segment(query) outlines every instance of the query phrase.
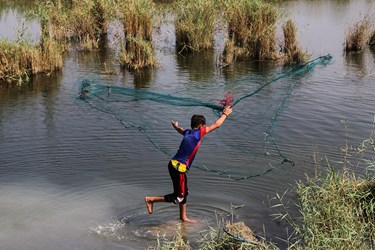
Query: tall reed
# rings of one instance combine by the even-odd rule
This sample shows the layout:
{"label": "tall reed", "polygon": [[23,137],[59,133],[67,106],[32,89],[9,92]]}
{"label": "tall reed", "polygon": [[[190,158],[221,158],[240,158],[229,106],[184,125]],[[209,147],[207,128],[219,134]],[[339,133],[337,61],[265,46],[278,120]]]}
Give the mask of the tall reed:
{"label": "tall reed", "polygon": [[130,36],[126,38],[122,44],[121,43],[121,48],[119,57],[120,65],[125,68],[126,67],[130,69],[137,70],[144,68],[151,68],[155,67],[157,63],[155,57],[154,50],[153,50],[151,42],[144,40],[140,38]]}
{"label": "tall reed", "polygon": [[7,83],[16,83],[20,84],[23,82],[28,80],[31,74],[31,61],[33,52],[33,48],[29,44],[23,43],[12,43],[4,40],[0,42],[0,81]]}
{"label": "tall reed", "polygon": [[181,0],[175,4],[177,4],[175,22],[176,44],[177,51],[187,50],[188,51],[198,51],[214,47],[213,46],[214,32],[216,16],[215,0],[198,0],[194,1],[186,0]]}
{"label": "tall reed", "polygon": [[346,52],[355,51],[360,51],[364,49],[367,45],[370,37],[371,27],[371,20],[369,16],[365,16],[357,22],[350,26],[346,32],[345,39],[345,43],[344,47]]}
{"label": "tall reed", "polygon": [[120,5],[120,13],[119,15],[123,25],[124,31],[124,37],[133,37],[142,39],[146,41],[152,41],[152,26],[154,11],[154,3],[150,0],[124,0]]}
{"label": "tall reed", "polygon": [[119,15],[123,24],[124,34],[124,40],[122,43],[119,58],[121,66],[136,70],[143,68],[153,68],[156,64],[156,59],[154,50],[152,44],[152,23],[154,12],[154,6],[151,0],[124,0],[121,5],[121,11]]}
{"label": "tall reed", "polygon": [[53,39],[43,38],[43,43],[39,44],[33,51],[32,58],[32,66],[31,70],[33,75],[41,73],[49,74],[55,71],[61,70],[63,66],[63,53],[62,48],[58,42]]}
{"label": "tall reed", "polygon": [[284,39],[283,53],[284,55],[284,64],[301,64],[306,63],[309,58],[308,54],[304,51],[301,48],[297,38],[297,29],[294,23],[290,18],[282,27]]}
{"label": "tall reed", "polygon": [[61,49],[57,42],[53,40],[48,40],[46,39],[44,43],[37,46],[31,44],[24,41],[21,41],[16,43],[12,43],[8,41],[0,41],[0,81],[10,84],[13,83],[21,84],[30,80],[31,76],[41,73],[49,74],[62,68],[63,62]]}
{"label": "tall reed", "polygon": [[72,9],[68,11],[69,17],[69,26],[71,33],[67,34],[78,43],[79,49],[86,50],[91,50],[98,49],[101,43],[105,39],[105,35],[107,32],[107,22],[105,18],[104,0],[84,0],[83,1],[79,1],[74,4],[73,5]]}
{"label": "tall reed", "polygon": [[263,2],[262,0],[224,0],[225,15],[228,22],[228,34],[229,38],[228,43],[232,43],[235,49],[227,50],[227,47],[231,48],[231,46],[225,46],[225,54],[228,55],[232,50],[236,55],[229,58],[234,58],[239,56],[243,57],[247,57],[260,60],[265,59],[273,59],[277,56],[276,45],[276,27],[279,14],[275,6],[270,3]]}
{"label": "tall reed", "polygon": [[105,36],[107,32],[107,6],[105,0],[93,0],[71,1],[60,1],[54,2],[41,0],[37,13],[41,22],[42,29],[51,37],[62,44],[68,50],[72,45],[81,50],[91,50],[98,49],[101,43],[105,40]]}

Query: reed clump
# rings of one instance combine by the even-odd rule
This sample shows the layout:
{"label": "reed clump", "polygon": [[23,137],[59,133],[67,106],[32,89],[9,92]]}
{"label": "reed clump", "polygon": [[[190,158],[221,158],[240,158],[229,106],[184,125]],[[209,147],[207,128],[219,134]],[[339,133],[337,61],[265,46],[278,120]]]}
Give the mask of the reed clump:
{"label": "reed clump", "polygon": [[305,63],[308,61],[309,57],[307,53],[301,49],[300,45],[297,38],[297,29],[294,23],[290,18],[282,27],[284,39],[284,45],[282,49],[283,51],[283,60],[285,65],[298,64],[300,65]]}
{"label": "reed clump", "polygon": [[63,66],[63,50],[59,43],[53,39],[43,38],[43,42],[38,45],[33,51],[32,60],[32,68],[31,70],[33,75],[41,73],[49,74],[55,71],[60,71]]}
{"label": "reed clump", "polygon": [[154,5],[152,1],[148,0],[126,0],[122,2],[119,15],[123,25],[124,36],[124,40],[122,43],[119,58],[121,66],[136,70],[143,68],[153,68],[156,64],[156,59],[154,50],[152,44],[152,23],[154,11]]}
{"label": "reed clump", "polygon": [[151,42],[138,38],[130,36],[130,37],[125,38],[124,42],[122,43],[119,57],[120,65],[123,67],[127,67],[134,70],[138,70],[144,68],[152,68],[156,66],[156,61],[154,51]]}
{"label": "reed clump", "polygon": [[[233,43],[229,45],[225,45],[224,52],[225,56],[224,59],[233,59],[237,57],[245,57],[258,60],[269,59],[274,59],[277,57],[276,42],[276,30],[279,14],[274,5],[258,0],[224,0],[225,15],[228,22],[228,43]],[[231,63],[231,61],[227,61],[224,63]],[[230,54],[235,54],[231,56]]]}
{"label": "reed clump", "polygon": [[362,51],[367,45],[369,41],[370,37],[372,22],[369,16],[365,16],[357,22],[350,26],[346,32],[345,38],[345,42],[344,46],[346,52],[355,51],[355,52]]}
{"label": "reed clump", "polygon": [[31,61],[33,52],[33,48],[29,44],[23,43],[13,43],[6,41],[0,41],[0,78],[1,82],[10,83],[21,83],[28,80],[31,74]]}
{"label": "reed clump", "polygon": [[215,9],[216,11],[214,0],[199,0],[197,1],[181,0],[176,3],[175,31],[176,35],[176,47],[179,52],[185,50],[194,52],[211,48],[213,47],[214,32],[216,16]]}
{"label": "reed clump", "polygon": [[80,50],[93,50],[98,49],[101,43],[105,40],[105,36],[107,33],[107,6],[104,0],[85,0],[81,1],[72,1],[68,3],[57,1],[59,2],[43,1],[39,4],[39,6],[37,13],[41,21],[42,30],[46,30],[49,36],[64,45],[65,49],[69,49],[73,45]]}
{"label": "reed clump", "polygon": [[148,0],[124,0],[120,6],[120,11],[119,15],[122,23],[123,24],[124,34],[125,37],[135,37],[140,38],[147,41],[152,41],[152,26],[154,11],[154,5],[152,1]]}
{"label": "reed clump", "polygon": [[102,0],[87,0],[83,1],[78,1],[73,4],[72,9],[68,11],[69,15],[69,28],[71,32],[68,35],[69,38],[74,40],[77,44],[79,49],[84,50],[93,50],[98,49],[100,45],[104,40],[107,33],[107,24],[104,1]]}
{"label": "reed clump", "polygon": [[52,40],[47,40],[37,46],[33,45],[24,41],[14,43],[7,41],[0,41],[0,81],[9,84],[14,83],[21,84],[30,80],[31,76],[41,73],[49,74],[62,68],[63,62],[61,49],[58,43]]}

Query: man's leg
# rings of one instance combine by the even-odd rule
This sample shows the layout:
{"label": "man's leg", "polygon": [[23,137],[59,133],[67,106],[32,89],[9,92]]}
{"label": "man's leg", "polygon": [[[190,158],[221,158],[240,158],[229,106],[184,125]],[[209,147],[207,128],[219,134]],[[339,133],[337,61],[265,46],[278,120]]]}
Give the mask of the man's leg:
{"label": "man's leg", "polygon": [[153,210],[153,203],[156,202],[165,202],[165,200],[164,196],[155,196],[151,197],[145,197],[145,201],[147,209],[149,214],[152,214]]}
{"label": "man's leg", "polygon": [[179,204],[180,208],[180,219],[184,222],[189,222],[196,223],[196,221],[194,220],[189,219],[186,214],[186,203],[184,204]]}

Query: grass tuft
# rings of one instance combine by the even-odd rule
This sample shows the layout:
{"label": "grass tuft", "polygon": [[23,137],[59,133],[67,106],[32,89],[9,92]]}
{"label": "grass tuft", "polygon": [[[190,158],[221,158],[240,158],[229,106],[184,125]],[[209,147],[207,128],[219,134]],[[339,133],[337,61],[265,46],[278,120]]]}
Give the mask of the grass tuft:
{"label": "grass tuft", "polygon": [[286,65],[297,64],[303,64],[307,62],[309,58],[308,54],[304,51],[301,48],[298,41],[297,36],[297,29],[294,23],[290,18],[282,27],[284,38],[283,55],[284,53],[284,64]]}
{"label": "grass tuft", "polygon": [[130,69],[137,70],[144,68],[151,68],[156,66],[156,58],[152,43],[152,23],[154,12],[154,6],[151,0],[127,0],[122,3],[120,16],[123,24],[124,34],[124,40],[121,45],[121,49],[119,57],[120,63],[122,67],[126,67]]}
{"label": "grass tuft", "polygon": [[176,46],[178,51],[182,51],[185,50],[194,52],[206,49],[212,48],[213,46],[214,29],[216,17],[215,10],[215,4],[214,0],[199,0],[195,1],[181,0],[176,5],[175,11],[176,11],[175,25],[176,39]]}
{"label": "grass tuft", "polygon": [[25,82],[28,82],[32,76],[41,73],[49,74],[62,68],[63,62],[61,49],[57,42],[46,38],[41,45],[36,46],[24,41],[20,41],[16,43],[12,43],[8,41],[0,41],[0,81],[9,84],[15,83],[20,85]]}
{"label": "grass tuft", "polygon": [[152,68],[156,66],[156,58],[152,46],[151,42],[139,38],[133,37],[127,37],[121,46],[121,51],[119,57],[121,67],[126,67],[130,69],[137,70],[144,68]]}
{"label": "grass tuft", "polygon": [[368,15],[362,18],[362,19],[355,23],[346,31],[345,39],[345,43],[344,47],[346,52],[354,51],[356,52],[361,51],[365,48],[369,41],[371,31],[371,21]]}
{"label": "grass tuft", "polygon": [[[316,172],[313,178],[307,176],[305,181],[298,181],[296,190],[299,200],[298,206],[301,217],[298,223],[296,218],[292,218],[287,212],[276,214],[277,218],[285,220],[291,224],[295,231],[289,239],[291,244],[290,249],[372,249],[375,245],[375,181],[374,177],[375,169],[375,146],[373,137],[375,133],[373,128],[370,138],[363,141],[360,145],[353,147],[346,145],[340,149],[344,158],[340,161],[329,161],[327,158],[325,162],[327,171],[324,173],[319,173],[320,164],[317,159],[316,154],[314,156],[316,167]],[[278,199],[281,203],[272,207],[282,207],[286,212],[286,206],[278,194]]]}
{"label": "grass tuft", "polygon": [[[272,4],[264,2],[260,0],[224,0],[225,14],[228,21],[228,31],[229,39],[227,43],[233,43],[235,48],[236,49],[232,49],[232,45],[226,45],[224,50],[225,58],[247,57],[253,59],[259,60],[268,59],[273,59],[277,56],[276,45],[276,27],[279,14],[276,8]],[[230,56],[228,55],[234,52],[234,55]]]}

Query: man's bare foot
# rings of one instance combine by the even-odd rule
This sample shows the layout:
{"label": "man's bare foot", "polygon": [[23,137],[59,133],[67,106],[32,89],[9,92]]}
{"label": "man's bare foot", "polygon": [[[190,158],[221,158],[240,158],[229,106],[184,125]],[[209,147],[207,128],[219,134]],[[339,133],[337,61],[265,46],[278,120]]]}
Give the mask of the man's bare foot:
{"label": "man's bare foot", "polygon": [[182,218],[180,218],[183,222],[196,223],[198,222],[195,220],[190,219],[186,217]]}
{"label": "man's bare foot", "polygon": [[152,214],[153,210],[153,202],[148,199],[150,198],[146,197],[145,196],[145,201],[147,209],[149,214]]}

